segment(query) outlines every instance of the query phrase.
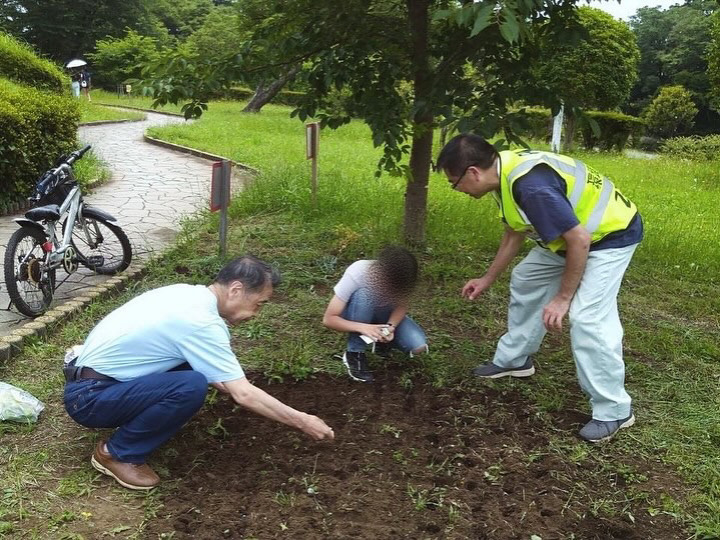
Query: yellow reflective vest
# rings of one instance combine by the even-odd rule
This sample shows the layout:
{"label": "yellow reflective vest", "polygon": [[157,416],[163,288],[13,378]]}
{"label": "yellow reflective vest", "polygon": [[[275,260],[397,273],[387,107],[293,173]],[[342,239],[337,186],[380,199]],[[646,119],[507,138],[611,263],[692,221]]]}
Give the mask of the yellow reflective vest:
{"label": "yellow reflective vest", "polygon": [[[512,192],[514,182],[526,174],[535,166],[541,164],[548,165],[562,177],[566,184],[566,195],[579,221],[591,235],[591,243],[595,243],[610,233],[626,229],[637,212],[637,207],[618,190],[611,181],[580,161],[570,157],[548,152],[524,150],[500,152],[500,192],[493,192],[500,209],[500,216],[512,230],[524,233],[536,239],[533,227],[525,214],[515,201]],[[544,246],[555,252],[564,250],[566,246],[565,240],[561,236]]]}

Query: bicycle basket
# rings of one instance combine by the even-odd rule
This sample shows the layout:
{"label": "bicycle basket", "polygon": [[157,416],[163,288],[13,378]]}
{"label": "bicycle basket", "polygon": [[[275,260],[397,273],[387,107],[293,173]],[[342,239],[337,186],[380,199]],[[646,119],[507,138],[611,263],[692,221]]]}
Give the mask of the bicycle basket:
{"label": "bicycle basket", "polygon": [[74,187],[73,183],[63,183],[54,188],[51,192],[41,197],[36,206],[42,206],[54,204],[60,206],[64,201]]}

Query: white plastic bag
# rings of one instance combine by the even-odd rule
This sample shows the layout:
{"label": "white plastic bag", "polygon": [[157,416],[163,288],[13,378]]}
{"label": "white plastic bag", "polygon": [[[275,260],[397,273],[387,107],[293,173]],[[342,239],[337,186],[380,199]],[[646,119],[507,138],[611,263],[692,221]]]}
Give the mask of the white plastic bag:
{"label": "white plastic bag", "polygon": [[0,382],[0,421],[10,421],[23,423],[36,422],[40,413],[45,408],[43,403],[27,392],[9,384]]}
{"label": "white plastic bag", "polygon": [[66,350],[66,353],[64,359],[64,364],[66,366],[79,357],[83,351],[84,345],[74,345]]}

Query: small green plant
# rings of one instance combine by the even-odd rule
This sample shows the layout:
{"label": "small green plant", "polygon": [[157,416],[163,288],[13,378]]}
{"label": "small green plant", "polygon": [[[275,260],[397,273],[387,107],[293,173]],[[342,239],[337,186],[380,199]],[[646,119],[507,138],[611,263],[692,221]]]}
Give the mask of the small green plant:
{"label": "small green plant", "polygon": [[446,488],[436,486],[431,488],[423,489],[416,487],[411,484],[408,484],[407,489],[407,493],[411,500],[416,511],[420,511],[428,509],[434,510],[442,507],[447,492]]}
{"label": "small green plant", "polygon": [[216,388],[211,388],[208,392],[206,396],[205,403],[209,406],[211,406],[217,403],[220,394]]}
{"label": "small green plant", "polygon": [[303,476],[302,480],[302,484],[308,494],[309,495],[314,496],[319,493],[318,482],[316,477],[312,474],[313,475],[307,475]]}
{"label": "small green plant", "polygon": [[505,472],[500,465],[494,465],[487,468],[483,473],[484,478],[492,485],[499,485],[502,475],[506,474],[506,470]]}
{"label": "small green plant", "polygon": [[448,512],[448,525],[451,527],[459,520],[462,514],[459,504],[451,500],[447,506]]}
{"label": "small green plant", "polygon": [[381,426],[380,431],[381,434],[390,434],[395,438],[400,438],[401,432],[403,431],[398,428],[392,425],[388,424],[385,424]]}
{"label": "small green plant", "polygon": [[282,506],[289,507],[293,507],[295,503],[295,494],[286,492],[281,490],[274,495],[273,500],[278,504]]}
{"label": "small green plant", "polygon": [[642,473],[638,473],[636,469],[629,465],[621,463],[617,465],[617,473],[618,477],[622,478],[627,484],[642,483],[648,481],[648,476]]}
{"label": "small green plant", "polygon": [[70,511],[66,510],[61,513],[56,515],[51,518],[51,523],[56,526],[74,521],[77,517],[75,513]]}
{"label": "small green plant", "polygon": [[58,495],[69,497],[75,497],[86,496],[92,493],[96,487],[94,484],[96,477],[96,472],[93,470],[80,470],[60,479],[57,490]]}
{"label": "small green plant", "polygon": [[300,336],[299,339],[282,351],[278,351],[276,347],[272,347],[272,350],[268,350],[267,366],[264,371],[267,378],[272,381],[281,382],[288,376],[297,381],[304,380],[314,372],[313,366],[317,348],[317,344],[311,342],[309,336],[306,341],[305,336]]}
{"label": "small green plant", "polygon": [[248,339],[257,340],[272,338],[273,334],[273,330],[261,319],[253,319],[244,324],[241,328],[242,335]]}
{"label": "small green plant", "polygon": [[395,450],[393,453],[393,460],[401,465],[407,465],[408,461],[404,454],[403,454],[402,450]]}
{"label": "small green plant", "polygon": [[225,438],[229,435],[229,431],[223,426],[222,418],[218,418],[216,422],[211,426],[207,428],[207,432],[214,437]]}
{"label": "small green plant", "polygon": [[59,540],[86,540],[86,539],[82,534],[78,533],[69,532],[63,534],[59,536]]}

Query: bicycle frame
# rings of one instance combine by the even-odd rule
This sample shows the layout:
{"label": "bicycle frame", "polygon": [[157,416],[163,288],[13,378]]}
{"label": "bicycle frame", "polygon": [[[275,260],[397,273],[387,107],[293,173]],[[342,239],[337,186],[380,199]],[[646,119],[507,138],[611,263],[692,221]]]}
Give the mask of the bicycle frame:
{"label": "bicycle frame", "polygon": [[[48,255],[46,263],[49,268],[56,268],[63,265],[64,254],[71,245],[72,234],[78,220],[77,218],[82,215],[83,203],[81,200],[82,195],[79,186],[75,185],[70,192],[61,205],[59,211],[61,218],[55,221],[47,221],[44,227],[47,236],[49,240],[53,245],[53,249]],[[67,214],[64,233],[61,242],[58,238],[56,227],[61,221],[62,216]],[[82,218],[79,222],[88,241],[88,245],[93,244],[85,222]],[[75,180],[72,170],[68,165],[64,164],[60,168],[65,174],[69,176],[69,181]]]}

